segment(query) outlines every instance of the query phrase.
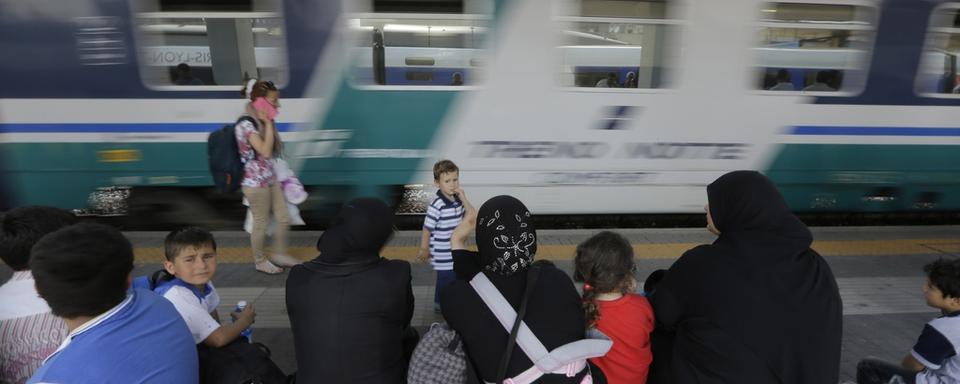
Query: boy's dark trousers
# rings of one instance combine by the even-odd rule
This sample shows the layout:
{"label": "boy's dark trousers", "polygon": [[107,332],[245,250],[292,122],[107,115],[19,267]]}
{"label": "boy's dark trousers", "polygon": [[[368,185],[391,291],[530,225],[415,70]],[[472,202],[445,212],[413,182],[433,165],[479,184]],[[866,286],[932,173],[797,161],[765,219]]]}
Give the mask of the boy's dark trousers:
{"label": "boy's dark trousers", "polygon": [[[860,361],[857,366],[857,384],[880,384],[897,383],[914,384],[917,372],[910,371],[898,365],[874,358],[869,357]],[[894,376],[898,376],[903,381],[890,381]]]}
{"label": "boy's dark trousers", "polygon": [[434,302],[439,307],[439,293],[441,289],[445,287],[451,283],[456,279],[456,273],[452,270],[438,270],[437,273]]}

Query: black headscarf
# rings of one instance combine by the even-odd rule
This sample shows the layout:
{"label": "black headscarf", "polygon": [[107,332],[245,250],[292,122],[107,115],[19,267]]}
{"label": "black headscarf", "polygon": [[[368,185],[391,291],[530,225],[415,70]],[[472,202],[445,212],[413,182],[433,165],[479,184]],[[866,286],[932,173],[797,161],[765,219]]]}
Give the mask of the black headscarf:
{"label": "black headscarf", "polygon": [[721,233],[713,244],[700,246],[686,252],[670,269],[651,297],[658,323],[676,330],[672,371],[678,382],[714,382],[703,377],[715,377],[717,382],[825,383],[838,381],[842,319],[842,307],[835,279],[824,259],[810,248],[812,236],[809,230],[790,210],[772,182],[755,171],[735,171],[724,175],[707,187],[710,213],[715,226]]}
{"label": "black headscarf", "polygon": [[766,237],[775,236],[782,241],[787,241],[782,245],[787,246],[775,255],[764,254],[764,258],[783,256],[807,249],[812,243],[812,235],[805,225],[793,214],[772,182],[760,173],[753,171],[733,171],[722,176],[707,186],[709,207],[714,225],[721,233],[721,238],[749,237],[755,235]]}
{"label": "black headscarf", "polygon": [[331,264],[362,262],[379,259],[379,252],[393,234],[393,211],[381,200],[374,198],[359,198],[347,202],[341,209],[338,215],[317,242],[317,248],[321,252],[317,259],[321,262]]}
{"label": "black headscarf", "polygon": [[501,195],[490,199],[483,204],[479,210],[476,227],[476,239],[479,255],[479,262],[484,270],[505,276],[509,276],[519,271],[525,270],[532,262],[537,249],[537,238],[531,215],[529,211],[522,202],[511,196]]}

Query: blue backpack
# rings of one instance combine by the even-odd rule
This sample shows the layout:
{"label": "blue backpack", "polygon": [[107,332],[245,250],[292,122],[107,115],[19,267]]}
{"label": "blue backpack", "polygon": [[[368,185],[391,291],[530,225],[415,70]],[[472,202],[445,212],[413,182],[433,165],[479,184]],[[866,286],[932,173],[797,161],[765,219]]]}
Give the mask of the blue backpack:
{"label": "blue backpack", "polygon": [[211,132],[208,137],[207,150],[209,167],[216,189],[222,193],[230,193],[239,189],[244,177],[244,166],[239,153],[235,133],[235,125],[246,119],[256,126],[256,122],[251,116],[242,116],[233,124],[224,125],[221,129]]}
{"label": "blue backpack", "polygon": [[164,269],[160,269],[148,276],[147,275],[135,277],[132,281],[132,288],[138,288],[151,291],[154,291],[158,284],[166,280],[173,279]]}

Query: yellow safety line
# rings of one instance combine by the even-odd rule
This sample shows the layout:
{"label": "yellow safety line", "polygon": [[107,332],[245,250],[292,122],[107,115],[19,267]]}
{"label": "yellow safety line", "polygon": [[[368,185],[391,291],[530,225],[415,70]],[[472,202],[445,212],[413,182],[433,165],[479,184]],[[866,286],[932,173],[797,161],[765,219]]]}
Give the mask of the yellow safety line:
{"label": "yellow safety line", "polygon": [[[960,253],[960,239],[902,239],[894,240],[815,241],[812,247],[824,256],[872,256],[950,253]],[[633,244],[636,257],[640,259],[668,259],[677,258],[687,250],[699,245],[695,243],[654,243],[654,244]],[[576,245],[538,245],[537,259],[556,260],[572,260]],[[218,250],[218,263],[252,263],[252,253],[248,247],[223,247]],[[386,247],[381,254],[385,258],[415,261],[418,247],[411,246]],[[141,264],[163,262],[163,252],[161,247],[143,247],[135,249],[136,263]],[[293,247],[288,250],[291,255],[302,260],[307,260],[316,256],[318,252],[312,247]]]}

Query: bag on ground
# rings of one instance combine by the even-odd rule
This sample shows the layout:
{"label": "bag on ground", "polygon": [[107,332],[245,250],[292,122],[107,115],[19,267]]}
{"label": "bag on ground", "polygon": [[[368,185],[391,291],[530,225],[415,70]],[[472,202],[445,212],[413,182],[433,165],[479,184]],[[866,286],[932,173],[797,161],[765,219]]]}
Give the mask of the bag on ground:
{"label": "bag on ground", "polygon": [[467,358],[458,334],[446,324],[433,323],[421,339],[414,350],[408,369],[407,380],[408,384],[461,384],[466,383],[467,363]]}

